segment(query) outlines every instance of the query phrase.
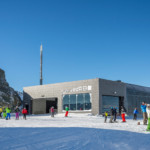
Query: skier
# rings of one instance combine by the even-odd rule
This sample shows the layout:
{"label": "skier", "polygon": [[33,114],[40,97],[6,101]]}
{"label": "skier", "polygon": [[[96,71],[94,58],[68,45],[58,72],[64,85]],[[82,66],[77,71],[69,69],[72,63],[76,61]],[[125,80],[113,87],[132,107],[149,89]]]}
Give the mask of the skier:
{"label": "skier", "polygon": [[68,113],[69,109],[67,105],[65,108],[66,111],[65,116],[66,117],[68,117]]}
{"label": "skier", "polygon": [[3,111],[1,105],[0,107],[0,118],[2,118],[2,113]]}
{"label": "skier", "polygon": [[126,110],[125,107],[121,106],[121,112],[122,122],[126,122],[125,118],[125,114]]}
{"label": "skier", "polygon": [[138,111],[136,107],[133,112],[133,116],[134,114],[133,120],[137,120],[137,117]]}
{"label": "skier", "polygon": [[22,109],[23,119],[27,120],[26,119],[27,111],[25,107],[24,107],[23,111]]}
{"label": "skier", "polygon": [[113,123],[114,111],[113,107],[111,107],[110,113],[111,117],[109,122],[112,123]]}
{"label": "skier", "polygon": [[10,115],[11,110],[9,106],[6,108],[6,119],[7,121],[9,117],[9,120],[11,116]]}
{"label": "skier", "polygon": [[147,104],[147,106],[146,111],[148,116],[148,120],[147,131],[150,131],[150,104]]}
{"label": "skier", "polygon": [[54,117],[54,107],[52,105],[51,110],[51,117]]}
{"label": "skier", "polygon": [[143,114],[143,124],[146,125],[147,125],[147,116],[146,107],[146,103],[144,102],[143,101],[141,107]]}
{"label": "skier", "polygon": [[105,115],[105,118],[104,123],[108,122],[107,121],[108,112],[106,110],[104,117]]}
{"label": "skier", "polygon": [[6,109],[4,105],[3,110],[3,118],[6,118]]}
{"label": "skier", "polygon": [[114,122],[116,122],[117,114],[117,108],[118,107],[114,108]]}
{"label": "skier", "polygon": [[19,114],[20,110],[17,105],[15,109],[16,116],[16,120],[19,120]]}

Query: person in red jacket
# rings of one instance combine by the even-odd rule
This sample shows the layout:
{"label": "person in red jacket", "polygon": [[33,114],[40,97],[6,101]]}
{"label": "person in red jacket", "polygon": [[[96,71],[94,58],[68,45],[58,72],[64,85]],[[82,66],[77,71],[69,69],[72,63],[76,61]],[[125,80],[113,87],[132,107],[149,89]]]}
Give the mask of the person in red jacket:
{"label": "person in red jacket", "polygon": [[24,107],[23,111],[22,109],[23,119],[27,120],[26,119],[26,116],[27,112],[26,108]]}
{"label": "person in red jacket", "polygon": [[54,107],[52,105],[51,110],[51,117],[54,117]]}

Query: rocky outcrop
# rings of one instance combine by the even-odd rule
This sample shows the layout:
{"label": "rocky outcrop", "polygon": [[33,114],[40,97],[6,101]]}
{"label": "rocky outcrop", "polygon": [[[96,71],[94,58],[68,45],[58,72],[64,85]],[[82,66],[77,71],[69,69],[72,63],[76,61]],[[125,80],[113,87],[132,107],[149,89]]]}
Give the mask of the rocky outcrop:
{"label": "rocky outcrop", "polygon": [[5,72],[1,69],[0,70],[0,106],[7,106],[8,104],[12,107],[17,106],[15,105],[20,105],[21,103],[21,99],[16,91],[12,88],[11,88],[6,80],[5,76]]}

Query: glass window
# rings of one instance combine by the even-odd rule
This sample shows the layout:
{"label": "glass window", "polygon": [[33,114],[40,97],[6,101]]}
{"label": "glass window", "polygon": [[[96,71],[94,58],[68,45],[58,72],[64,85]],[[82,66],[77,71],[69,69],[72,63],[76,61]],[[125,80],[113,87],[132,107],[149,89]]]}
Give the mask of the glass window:
{"label": "glass window", "polygon": [[77,110],[84,110],[84,99],[83,94],[78,94],[77,97]]}
{"label": "glass window", "polygon": [[69,95],[63,95],[63,110],[65,110],[65,107],[68,106],[70,110],[69,103]]}
{"label": "glass window", "polygon": [[91,108],[91,100],[90,95],[91,94],[87,93],[83,96],[85,96],[85,110],[90,110]]}
{"label": "glass window", "polygon": [[104,113],[106,111],[110,112],[110,108],[113,107],[117,107],[119,110],[119,97],[107,96],[102,96],[102,113]]}
{"label": "glass window", "polygon": [[70,95],[70,110],[76,110],[76,94],[72,94],[74,95]]}
{"label": "glass window", "polygon": [[67,106],[70,108],[68,109],[74,111],[78,110],[82,110],[80,111],[85,110],[91,110],[91,97],[89,93],[84,93],[80,94],[75,94],[67,95],[63,95],[63,110],[65,110],[65,107]]}

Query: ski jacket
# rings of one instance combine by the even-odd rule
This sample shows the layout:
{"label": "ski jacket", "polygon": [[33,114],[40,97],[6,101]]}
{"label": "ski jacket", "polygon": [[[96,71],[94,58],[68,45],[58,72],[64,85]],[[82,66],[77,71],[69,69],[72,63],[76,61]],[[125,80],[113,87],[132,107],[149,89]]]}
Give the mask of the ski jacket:
{"label": "ski jacket", "polygon": [[146,105],[141,105],[141,108],[143,113],[146,112]]}
{"label": "ski jacket", "polygon": [[106,111],[105,114],[106,118],[108,115],[108,113]]}
{"label": "ski jacket", "polygon": [[23,109],[22,112],[22,114],[27,114],[27,110],[25,109]]}
{"label": "ski jacket", "polygon": [[133,113],[136,114],[138,114],[138,110],[135,109]]}
{"label": "ski jacket", "polygon": [[64,109],[67,111],[69,111],[69,108],[67,107]]}
{"label": "ski jacket", "polygon": [[51,108],[51,112],[54,112],[54,108],[52,106]]}
{"label": "ski jacket", "polygon": [[20,110],[21,109],[17,108],[15,109],[15,113],[20,112]]}
{"label": "ski jacket", "polygon": [[4,112],[3,111],[1,107],[0,109],[0,113]]}
{"label": "ski jacket", "polygon": [[114,110],[115,109],[111,108],[110,113],[111,116],[115,115],[114,114]]}
{"label": "ski jacket", "polygon": [[3,113],[6,113],[6,108],[3,108]]}
{"label": "ski jacket", "polygon": [[10,113],[11,111],[11,109],[7,107],[6,109],[6,113]]}

